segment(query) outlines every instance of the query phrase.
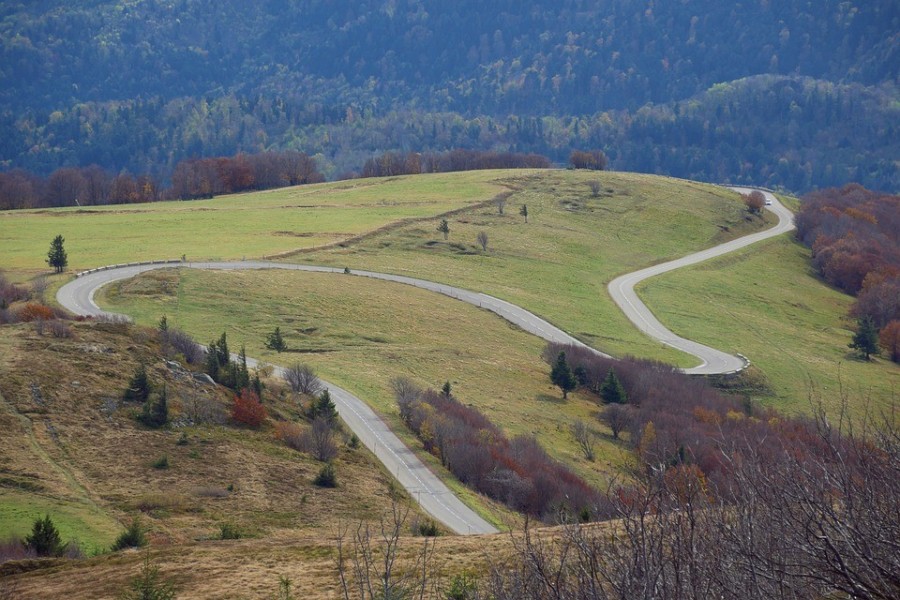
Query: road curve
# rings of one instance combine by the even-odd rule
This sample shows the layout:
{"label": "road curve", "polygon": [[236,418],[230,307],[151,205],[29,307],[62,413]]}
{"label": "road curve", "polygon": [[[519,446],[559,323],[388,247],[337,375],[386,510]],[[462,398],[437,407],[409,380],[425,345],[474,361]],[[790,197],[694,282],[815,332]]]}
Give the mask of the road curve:
{"label": "road curve", "polygon": [[[396,478],[419,502],[423,509],[458,534],[494,533],[498,531],[459,500],[387,426],[371,408],[357,397],[337,386],[324,382],[333,396],[341,417]],[[619,277],[609,284],[609,290],[614,300],[640,330],[668,345],[696,356],[703,362],[700,366],[684,370],[690,374],[718,374],[738,370],[747,365],[742,359],[677,336],[663,326],[634,292],[634,285],[649,277],[716,257],[793,229],[793,215],[770,194],[765,193],[773,205],[766,207],[780,218],[775,227],[675,260]],[[100,309],[94,301],[95,292],[106,284],[155,269],[181,267],[218,270],[273,269],[342,274],[344,270],[338,268],[262,261],[196,262],[161,261],[153,264],[117,265],[85,272],[60,288],[57,294],[58,302],[73,313],[86,316],[116,316]],[[526,331],[548,341],[584,347],[602,356],[609,356],[585,345],[577,339],[523,308],[488,295],[416,278],[366,271],[353,271],[352,275],[372,278],[410,285],[445,295],[491,311]],[[744,188],[731,188],[744,194],[752,190]]]}
{"label": "road curve", "polygon": [[[394,434],[383,420],[361,399],[340,387],[324,381],[344,422],[375,455],[398,481],[418,502],[424,511],[458,534],[496,534],[498,530],[468,507]],[[116,316],[100,309],[94,301],[94,295],[99,288],[111,282],[132,277],[145,271],[176,266],[172,264],[150,264],[125,266],[96,271],[79,277],[63,286],[57,293],[57,300],[70,311],[84,316]],[[182,263],[181,266],[206,269],[230,269],[293,268],[293,266],[248,261],[239,263]],[[303,268],[312,271],[337,271],[332,269]],[[248,358],[248,364],[255,366],[257,361]],[[283,374],[282,367],[275,367],[279,375]]]}
{"label": "road curve", "polygon": [[[779,218],[778,224],[764,231],[742,237],[720,245],[674,260],[653,266],[621,276],[613,280],[608,286],[611,297],[631,321],[643,332],[667,345],[695,356],[701,360],[701,364],[695,367],[681,370],[685,373],[693,375],[711,375],[729,373],[741,370],[747,366],[746,359],[726,353],[676,335],[664,326],[638,297],[634,290],[635,285],[651,277],[683,267],[715,258],[766,239],[791,231],[795,228],[793,214],[769,192],[764,192],[767,201],[772,203],[764,207]],[[737,188],[730,188],[744,194],[751,192],[752,188]]]}

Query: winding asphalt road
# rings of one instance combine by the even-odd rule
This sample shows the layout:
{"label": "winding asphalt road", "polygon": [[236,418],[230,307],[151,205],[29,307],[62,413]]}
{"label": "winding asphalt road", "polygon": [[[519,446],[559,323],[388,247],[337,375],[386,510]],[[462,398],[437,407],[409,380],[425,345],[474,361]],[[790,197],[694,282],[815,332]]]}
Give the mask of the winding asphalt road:
{"label": "winding asphalt road", "polygon": [[[634,324],[643,332],[667,345],[695,356],[702,361],[700,365],[682,371],[692,375],[714,375],[735,372],[746,368],[748,361],[742,357],[734,356],[696,342],[678,336],[665,327],[638,297],[634,290],[635,285],[651,277],[682,267],[699,263],[734,251],[764,240],[789,232],[795,228],[793,214],[769,192],[764,192],[767,201],[772,203],[764,207],[780,218],[778,224],[764,231],[742,237],[720,245],[671,261],[659,264],[618,277],[607,286],[612,298]],[[744,194],[754,191],[749,188],[730,188]]]}
{"label": "winding asphalt road", "polygon": [[[415,498],[424,510],[458,534],[497,533],[496,529],[459,500],[388,427],[380,417],[362,400],[338,386],[323,381],[329,390],[345,423]],[[677,336],[664,327],[634,293],[634,285],[651,276],[716,257],[793,229],[793,215],[769,193],[766,198],[773,203],[767,207],[779,217],[779,224],[768,230],[740,238],[713,248],[616,278],[609,286],[610,294],[623,311],[642,331],[671,346],[697,356],[703,362],[700,366],[684,371],[691,374],[717,374],[743,369],[746,365],[745,360]],[[84,272],[58,290],[57,301],[75,314],[87,316],[119,316],[101,310],[94,300],[95,292],[105,285],[155,269],[181,267],[218,270],[274,269],[343,274],[343,269],[262,261],[202,262],[161,261],[153,264],[116,265]],[[449,296],[493,312],[523,329],[548,341],[580,346],[607,357],[525,309],[485,294],[414,278],[366,271],[353,271],[352,275],[385,280],[410,285]],[[746,194],[750,189],[732,188]]]}

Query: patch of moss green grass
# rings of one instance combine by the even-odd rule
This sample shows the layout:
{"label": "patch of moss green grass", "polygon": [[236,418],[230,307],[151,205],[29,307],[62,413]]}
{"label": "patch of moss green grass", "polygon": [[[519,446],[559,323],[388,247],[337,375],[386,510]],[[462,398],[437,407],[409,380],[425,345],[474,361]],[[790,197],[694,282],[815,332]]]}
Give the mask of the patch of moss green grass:
{"label": "patch of moss green grass", "polygon": [[638,287],[640,296],[663,322],[676,333],[729,352],[744,354],[763,372],[771,389],[771,394],[757,396],[758,401],[789,413],[810,413],[810,400],[824,403],[830,415],[837,416],[844,396],[852,416],[861,417],[868,408],[876,412],[895,407],[900,389],[900,368],[881,356],[867,362],[848,348],[855,324],[846,314],[854,299],[825,284],[810,267],[809,250],[788,236],[782,236],[715,260],[650,279]]}
{"label": "patch of moss green grass", "polygon": [[57,528],[64,543],[76,541],[83,552],[88,555],[107,551],[122,528],[116,521],[104,513],[91,506],[73,501],[60,500],[51,497],[8,488],[0,488],[0,530],[3,538],[12,537],[23,539],[30,533],[35,520],[49,515]]}

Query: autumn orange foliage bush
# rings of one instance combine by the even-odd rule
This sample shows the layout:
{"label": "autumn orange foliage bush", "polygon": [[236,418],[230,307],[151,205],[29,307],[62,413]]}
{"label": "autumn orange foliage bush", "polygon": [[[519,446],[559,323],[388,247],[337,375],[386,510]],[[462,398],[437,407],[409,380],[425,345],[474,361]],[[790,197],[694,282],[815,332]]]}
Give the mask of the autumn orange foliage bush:
{"label": "autumn orange foliage bush", "polygon": [[244,389],[239,396],[235,396],[232,411],[232,419],[234,422],[254,429],[259,428],[267,417],[267,411],[260,401],[256,393],[248,389]]}
{"label": "autumn orange foliage bush", "polygon": [[19,320],[23,322],[29,322],[37,320],[51,320],[55,318],[55,316],[51,308],[39,303],[29,302],[24,307],[19,310],[18,315]]}

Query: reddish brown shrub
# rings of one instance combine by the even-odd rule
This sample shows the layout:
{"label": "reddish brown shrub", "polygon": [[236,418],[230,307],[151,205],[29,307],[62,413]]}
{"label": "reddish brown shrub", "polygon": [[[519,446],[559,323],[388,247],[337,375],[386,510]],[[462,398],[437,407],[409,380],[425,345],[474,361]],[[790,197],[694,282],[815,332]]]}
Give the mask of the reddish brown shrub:
{"label": "reddish brown shrub", "polygon": [[232,411],[232,419],[235,423],[249,427],[254,429],[259,428],[267,417],[267,412],[265,408],[261,403],[256,393],[248,389],[244,389],[239,396],[235,396]]}
{"label": "reddish brown shrub", "polygon": [[56,316],[51,308],[39,303],[29,302],[18,311],[18,319],[23,322],[29,322],[37,320],[52,320]]}

